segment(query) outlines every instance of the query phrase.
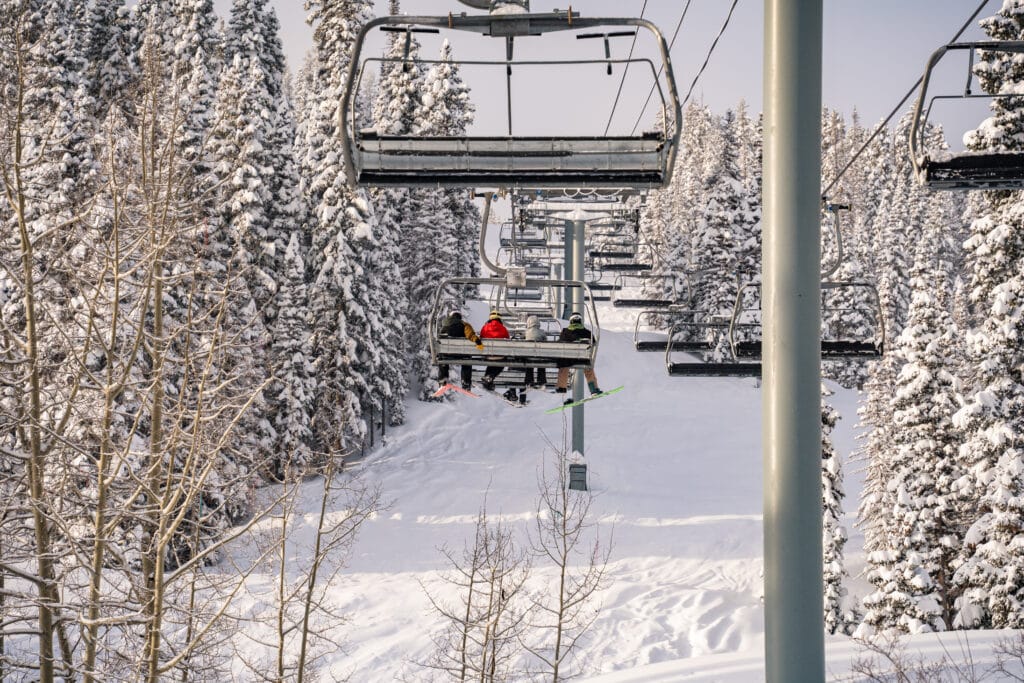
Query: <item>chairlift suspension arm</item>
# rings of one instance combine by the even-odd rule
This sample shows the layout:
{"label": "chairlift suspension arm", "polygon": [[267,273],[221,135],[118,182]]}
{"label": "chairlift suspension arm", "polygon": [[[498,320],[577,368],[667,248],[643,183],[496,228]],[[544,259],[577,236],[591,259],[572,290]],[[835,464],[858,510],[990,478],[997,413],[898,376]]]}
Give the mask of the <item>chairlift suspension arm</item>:
{"label": "chairlift suspension arm", "polygon": [[513,56],[513,44],[514,36],[509,35],[505,37],[506,43],[506,84],[508,128],[508,134],[511,138],[513,129],[512,122],[511,85],[511,77],[512,69],[511,64]]}

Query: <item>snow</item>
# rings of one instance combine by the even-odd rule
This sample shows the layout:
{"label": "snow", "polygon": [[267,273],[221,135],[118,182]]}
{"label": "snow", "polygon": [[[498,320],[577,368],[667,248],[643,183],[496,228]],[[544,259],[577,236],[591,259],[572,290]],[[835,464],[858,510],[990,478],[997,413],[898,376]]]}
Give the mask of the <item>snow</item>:
{"label": "snow", "polygon": [[[633,313],[605,306],[599,312],[603,331],[596,372],[603,387],[626,386],[621,393],[588,403],[585,409],[587,478],[595,497],[590,511],[602,541],[612,540],[606,582],[596,599],[597,617],[570,666],[590,683],[649,683],[673,681],[735,683],[763,680],[761,396],[757,380],[746,378],[669,378],[662,353],[637,353],[632,346]],[[519,410],[486,393],[478,398],[457,395],[442,404],[410,401],[406,425],[388,430],[385,445],[359,461],[355,469],[364,483],[380,489],[387,507],[364,523],[341,576],[326,594],[333,610],[347,619],[332,626],[331,636],[344,644],[327,652],[316,666],[325,680],[351,676],[353,683],[392,680],[431,680],[430,672],[416,665],[431,656],[432,637],[442,625],[425,592],[447,595],[441,576],[449,567],[439,548],[458,553],[473,536],[475,519],[485,501],[488,518],[510,524],[523,544],[536,507],[539,471],[553,444],[561,444],[570,413],[544,414],[561,399],[552,393],[530,392],[531,404]],[[857,394],[831,384],[830,402],[842,416],[831,437],[845,468],[846,510],[856,509],[863,474],[848,459],[855,446]],[[991,662],[991,647],[1004,632],[919,634],[908,639],[910,649],[936,659],[962,650],[962,639],[968,637],[974,662]],[[853,600],[869,593],[861,537],[848,512],[843,521],[851,540],[846,546],[847,588]],[[240,611],[259,623],[273,623],[273,603],[260,592],[273,590],[274,574],[254,572]],[[321,481],[308,481],[296,515],[295,556],[300,559],[315,527]],[[863,652],[845,635],[827,639],[827,666],[831,680],[854,681],[850,663]],[[552,576],[553,569],[537,562],[532,580],[534,587]],[[241,563],[256,544],[242,541],[231,555]],[[251,641],[237,641],[241,652],[257,659],[256,633]],[[478,326],[487,310],[478,303],[467,319]]]}

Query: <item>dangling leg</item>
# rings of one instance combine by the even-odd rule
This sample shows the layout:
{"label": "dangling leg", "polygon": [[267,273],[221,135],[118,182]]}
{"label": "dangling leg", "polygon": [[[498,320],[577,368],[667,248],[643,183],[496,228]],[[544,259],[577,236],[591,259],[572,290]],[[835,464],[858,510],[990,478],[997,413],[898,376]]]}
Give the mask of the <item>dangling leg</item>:
{"label": "dangling leg", "polygon": [[602,393],[602,390],[598,387],[596,375],[592,368],[584,368],[584,375],[588,385],[591,395]]}
{"label": "dangling leg", "polygon": [[559,367],[557,376],[556,393],[564,393],[567,391],[569,376],[569,367]]}

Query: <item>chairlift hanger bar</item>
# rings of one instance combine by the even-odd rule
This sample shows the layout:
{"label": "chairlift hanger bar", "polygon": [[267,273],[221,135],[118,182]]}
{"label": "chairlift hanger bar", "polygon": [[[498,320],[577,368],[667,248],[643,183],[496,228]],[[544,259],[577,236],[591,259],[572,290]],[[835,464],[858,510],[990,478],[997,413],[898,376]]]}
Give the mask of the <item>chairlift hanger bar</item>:
{"label": "chairlift hanger bar", "polygon": [[606,60],[609,60],[607,66],[607,74],[611,76],[612,72],[610,45],[609,38],[614,37],[637,36],[637,30],[631,31],[620,31],[600,33],[595,33],[579,34],[576,36],[577,40],[586,39],[603,38],[603,41]]}

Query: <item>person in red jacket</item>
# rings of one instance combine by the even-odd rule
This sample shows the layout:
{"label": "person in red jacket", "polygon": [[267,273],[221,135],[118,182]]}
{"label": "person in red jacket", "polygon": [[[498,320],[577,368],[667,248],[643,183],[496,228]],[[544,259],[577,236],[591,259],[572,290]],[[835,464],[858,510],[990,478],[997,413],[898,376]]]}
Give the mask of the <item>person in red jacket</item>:
{"label": "person in red jacket", "polygon": [[[508,330],[503,324],[500,313],[494,309],[490,314],[487,322],[481,327],[479,335],[484,339],[509,339],[510,335]],[[484,376],[481,382],[484,388],[490,390],[494,389],[495,378],[500,375],[504,368],[495,366],[488,366],[485,371]]]}

